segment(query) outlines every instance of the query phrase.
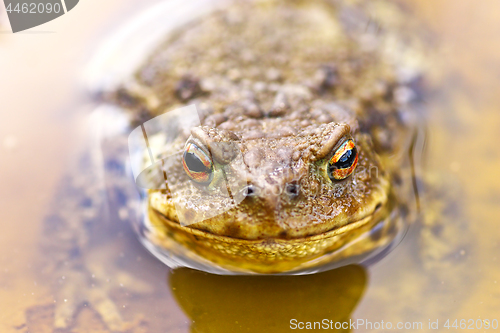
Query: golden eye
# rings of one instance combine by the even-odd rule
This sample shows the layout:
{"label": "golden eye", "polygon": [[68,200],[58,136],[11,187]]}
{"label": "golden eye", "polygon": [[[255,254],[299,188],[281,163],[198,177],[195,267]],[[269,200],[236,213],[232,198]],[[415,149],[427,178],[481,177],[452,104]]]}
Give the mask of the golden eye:
{"label": "golden eye", "polygon": [[328,164],[328,176],[332,181],[337,180],[341,180],[347,178],[354,170],[357,164],[358,160],[358,153],[353,140],[349,139],[342,144],[331,158]]}
{"label": "golden eye", "polygon": [[209,184],[213,177],[213,163],[211,157],[203,150],[193,143],[188,143],[185,148],[182,161],[184,170],[191,179],[196,182],[202,184]]}

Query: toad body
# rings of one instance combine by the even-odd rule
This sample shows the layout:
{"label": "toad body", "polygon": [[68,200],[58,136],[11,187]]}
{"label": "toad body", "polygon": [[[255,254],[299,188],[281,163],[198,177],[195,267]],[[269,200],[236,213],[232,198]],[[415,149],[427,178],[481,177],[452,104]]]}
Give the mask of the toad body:
{"label": "toad body", "polygon": [[[395,201],[394,179],[403,177],[401,160],[415,126],[407,115],[416,94],[414,85],[422,73],[416,65],[418,54],[411,46],[387,44],[394,35],[382,26],[373,27],[370,16],[391,8],[373,4],[358,7],[322,1],[266,1],[239,3],[195,21],[172,34],[165,43],[154,51],[129,82],[123,83],[119,94],[111,95],[113,101],[127,110],[138,123],[189,105],[196,107],[197,126],[182,126],[182,117],[189,118],[189,110],[170,117],[163,129],[147,133],[155,161],[163,161],[157,172],[150,171],[150,178],[164,175],[147,194],[149,208],[143,236],[157,246],[156,254],[171,266],[186,266],[218,273],[282,273],[315,271],[330,268],[341,260],[367,254],[388,245],[398,231],[398,211],[405,200]],[[404,50],[394,55],[395,47]]]}

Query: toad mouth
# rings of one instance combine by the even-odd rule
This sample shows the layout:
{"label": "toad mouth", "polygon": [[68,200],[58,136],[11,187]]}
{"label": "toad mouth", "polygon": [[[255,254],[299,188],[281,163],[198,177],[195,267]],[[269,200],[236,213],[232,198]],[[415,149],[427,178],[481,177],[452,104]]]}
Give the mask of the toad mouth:
{"label": "toad mouth", "polygon": [[296,243],[311,242],[326,239],[332,237],[343,235],[355,230],[361,229],[372,222],[375,224],[387,214],[379,214],[384,210],[383,207],[388,205],[377,204],[373,211],[361,218],[350,222],[342,226],[331,229],[321,233],[301,237],[291,238],[286,238],[272,237],[257,239],[247,239],[215,234],[205,230],[181,226],[179,222],[170,219],[165,215],[156,209],[151,207],[152,213],[159,217],[164,224],[177,230],[183,232],[207,239],[217,239],[228,243],[232,243],[236,242],[251,245],[251,244],[274,243],[286,243],[291,244]]}
{"label": "toad mouth", "polygon": [[[376,206],[370,213],[341,227],[334,228],[322,233],[296,238],[283,238],[273,237],[257,239],[245,239],[216,234],[190,227],[183,227],[179,222],[173,221],[149,204],[145,225],[148,230],[146,237],[163,251],[167,250],[169,254],[173,253],[186,262],[196,262],[211,266],[216,265],[226,273],[230,272],[260,274],[280,274],[284,272],[301,270],[320,264],[347,258],[356,253],[360,255],[367,254],[387,243],[387,236],[366,243],[357,241],[371,236],[371,230],[379,230],[378,225],[384,226],[394,207],[390,200],[380,206]],[[353,252],[343,252],[352,245],[355,247]],[[190,267],[196,268],[194,264]]]}

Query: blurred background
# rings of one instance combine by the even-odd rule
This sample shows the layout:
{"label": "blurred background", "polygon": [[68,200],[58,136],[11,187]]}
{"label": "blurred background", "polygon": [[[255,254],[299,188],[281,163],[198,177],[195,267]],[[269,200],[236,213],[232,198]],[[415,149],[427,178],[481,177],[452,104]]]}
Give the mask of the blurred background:
{"label": "blurred background", "polygon": [[[132,245],[122,255],[129,260],[123,265],[156,287],[155,294],[142,297],[130,295],[124,291],[112,295],[122,304],[125,319],[139,323],[133,331],[174,332],[287,331],[295,303],[299,308],[304,301],[288,292],[304,285],[327,285],[333,280],[339,283],[358,283],[359,288],[348,297],[335,288],[325,292],[327,298],[306,298],[324,310],[321,318],[362,318],[373,321],[394,320],[422,321],[426,332],[428,319],[451,319],[500,319],[500,147],[500,2],[493,0],[476,1],[466,0],[404,1],[433,33],[443,59],[439,74],[439,96],[433,96],[428,107],[429,136],[426,168],[452,175],[460,183],[462,208],[467,215],[473,247],[463,254],[473,262],[468,276],[458,280],[454,276],[445,277],[438,284],[429,286],[423,274],[407,257],[416,249],[405,243],[381,261],[367,270],[352,268],[294,281],[280,280],[278,284],[289,286],[278,290],[272,286],[276,281],[258,282],[248,279],[215,278],[187,270],[172,273],[154,259],[128,234],[123,237]],[[108,35],[137,13],[158,1],[152,0],[120,0],[87,1],[83,0],[69,13],[53,21],[13,35],[3,19],[5,8],[0,6],[0,332],[50,332],[53,312],[49,283],[39,280],[32,268],[40,257],[38,244],[41,236],[41,224],[57,185],[84,134],[81,125],[93,106],[80,80],[85,65]],[[77,317],[73,332],[107,332],[96,313],[86,307]],[[273,293],[277,298],[269,298],[272,321],[259,322],[262,298]],[[280,310],[279,295],[289,295],[288,307]],[[395,288],[395,281],[406,288],[404,292]],[[219,292],[212,293],[199,285],[206,285]],[[431,295],[437,291],[445,295],[438,299]],[[221,294],[228,295],[227,304],[220,300]],[[241,305],[227,308],[230,301]],[[251,288],[256,283],[262,283],[259,288]],[[351,282],[342,280],[352,276]]]}

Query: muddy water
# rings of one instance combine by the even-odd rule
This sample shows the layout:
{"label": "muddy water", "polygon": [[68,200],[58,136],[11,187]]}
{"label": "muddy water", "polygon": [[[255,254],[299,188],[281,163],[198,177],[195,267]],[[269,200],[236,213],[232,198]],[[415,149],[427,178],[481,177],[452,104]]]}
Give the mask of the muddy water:
{"label": "muddy water", "polygon": [[[424,169],[429,174],[447,175],[449,189],[441,193],[442,198],[451,197],[456,203],[451,209],[449,223],[464,223],[468,226],[459,237],[469,240],[460,248],[459,256],[426,268],[419,263],[422,244],[418,227],[412,227],[401,245],[375,265],[367,268],[352,266],[312,276],[256,278],[212,276],[185,269],[171,272],[142,249],[126,224],[119,233],[110,234],[108,245],[88,258],[109,287],[109,293],[134,332],[280,332],[290,331],[290,319],[301,321],[319,321],[325,318],[332,321],[359,320],[371,321],[373,327],[361,326],[356,331],[385,331],[377,328],[377,323],[422,322],[414,331],[430,331],[428,323],[438,321],[439,331],[449,331],[444,326],[447,319],[460,325],[460,319],[482,322],[500,320],[500,233],[497,228],[500,217],[500,151],[497,146],[500,138],[500,22],[498,18],[500,3],[490,0],[480,2],[449,0],[430,1],[422,0],[408,3],[435,34],[441,60],[433,76],[436,93],[427,99],[428,138]],[[42,217],[46,214],[60,177],[75,155],[75,147],[83,139],[82,119],[89,108],[77,77],[103,36],[138,11],[155,1],[110,1],[97,3],[81,2],[70,14],[27,33],[15,35],[0,33],[0,227],[0,332],[52,332],[55,298],[49,285],[36,271],[45,254],[39,252]],[[70,332],[107,332],[98,315],[89,305],[80,308]],[[138,281],[154,286],[154,290],[122,287],[113,274],[100,269],[111,262]]]}

